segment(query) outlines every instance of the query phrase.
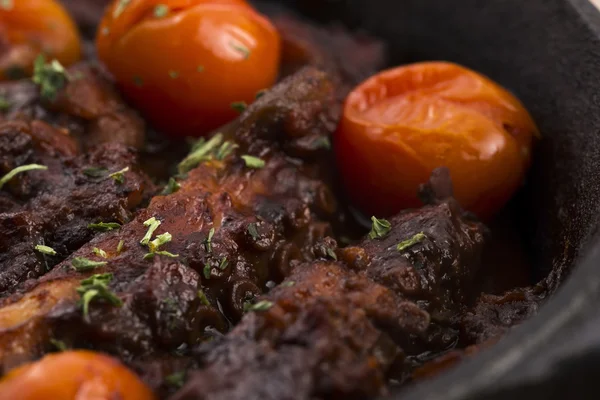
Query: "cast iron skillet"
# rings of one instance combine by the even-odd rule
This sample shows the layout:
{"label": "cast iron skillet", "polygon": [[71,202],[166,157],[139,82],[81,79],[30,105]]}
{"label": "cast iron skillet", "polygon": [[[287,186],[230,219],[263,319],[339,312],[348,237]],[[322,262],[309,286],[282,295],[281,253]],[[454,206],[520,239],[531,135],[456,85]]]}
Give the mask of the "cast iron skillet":
{"label": "cast iron skillet", "polygon": [[535,152],[534,165],[527,184],[518,199],[521,211],[523,239],[529,244],[537,280],[552,270],[565,278],[566,282],[534,318],[515,329],[496,345],[440,377],[394,394],[395,398],[422,400],[487,399],[536,399],[597,398],[600,370],[600,241],[597,230],[600,211],[600,14],[585,0],[298,0],[295,5],[314,18],[341,20],[352,27],[362,27],[387,41],[391,48],[395,63],[434,59],[455,61],[486,74],[517,94],[534,116],[544,137]]}

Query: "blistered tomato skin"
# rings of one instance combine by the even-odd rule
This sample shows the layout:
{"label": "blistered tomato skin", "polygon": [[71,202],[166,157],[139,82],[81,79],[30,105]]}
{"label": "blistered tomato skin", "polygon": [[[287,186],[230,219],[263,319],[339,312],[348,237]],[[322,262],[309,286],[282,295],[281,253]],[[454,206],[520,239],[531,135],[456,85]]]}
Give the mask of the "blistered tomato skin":
{"label": "blistered tomato skin", "polygon": [[36,362],[19,367],[11,371],[0,380],[0,400],[12,400],[16,399],[25,400],[81,400],[85,399],[104,400],[155,400],[153,393],[129,370],[114,358],[98,353],[87,351],[67,351],[61,353],[51,354]]}
{"label": "blistered tomato skin", "polygon": [[128,2],[120,0],[113,3],[107,10],[97,34],[97,46],[99,57],[113,75],[119,87],[129,99],[156,128],[171,136],[201,136],[235,118],[240,113],[231,107],[233,103],[254,101],[257,92],[272,85],[278,75],[280,52],[280,38],[272,24],[243,0],[132,0]]}
{"label": "blistered tomato skin", "polygon": [[75,23],[58,1],[50,0],[6,0],[0,3],[0,80],[13,79],[31,75],[33,71],[33,62],[40,53],[44,53],[48,59],[56,59],[65,66],[73,64],[81,58],[81,41]]}
{"label": "blistered tomato skin", "polygon": [[510,198],[522,183],[531,160],[531,149],[534,136],[539,136],[538,130],[530,115],[517,98],[489,79],[469,69],[448,62],[425,62],[390,69],[372,77],[360,85],[347,97],[342,118],[335,136],[335,147],[337,162],[347,192],[354,204],[366,214],[381,216],[392,215],[405,208],[419,207],[421,203],[417,197],[419,185],[425,182],[435,167],[444,166],[449,167],[454,185],[455,196],[463,206],[485,220],[491,218]]}

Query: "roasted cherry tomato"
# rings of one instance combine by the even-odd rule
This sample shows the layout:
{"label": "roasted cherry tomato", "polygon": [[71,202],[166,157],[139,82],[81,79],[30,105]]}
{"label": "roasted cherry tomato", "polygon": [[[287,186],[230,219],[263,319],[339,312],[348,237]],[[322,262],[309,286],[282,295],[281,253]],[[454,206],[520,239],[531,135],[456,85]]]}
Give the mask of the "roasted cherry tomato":
{"label": "roasted cherry tomato", "polygon": [[0,80],[18,78],[32,75],[34,59],[41,53],[45,54],[49,59],[56,59],[65,66],[72,64],[79,60],[81,56],[81,43],[75,23],[60,4],[53,0],[5,0],[0,2]]}
{"label": "roasted cherry tomato", "polygon": [[127,400],[154,400],[155,398],[151,390],[142,383],[139,378],[114,358],[98,353],[87,351],[67,351],[61,353],[51,354],[36,362],[19,367],[9,372],[0,382],[0,399],[41,400],[77,400],[81,399],[108,400],[116,399]]}
{"label": "roasted cherry tomato", "polygon": [[449,168],[454,185],[455,196],[464,207],[486,220],[506,203],[522,183],[530,162],[533,137],[540,134],[530,115],[517,98],[489,79],[469,69],[448,62],[425,62],[391,69],[375,75],[358,86],[345,100],[342,119],[335,136],[336,157],[347,193],[358,208],[369,215],[383,216],[393,214],[403,209],[421,206],[417,196],[419,185],[426,182],[430,174],[436,167],[445,166]]}
{"label": "roasted cherry tomato", "polygon": [[272,24],[243,0],[120,0],[113,3],[107,10],[97,34],[97,46],[99,57],[114,76],[120,89],[156,128],[172,136],[200,136],[236,117],[239,113],[234,105],[253,101],[257,93],[275,82],[278,72],[280,53],[280,38]]}

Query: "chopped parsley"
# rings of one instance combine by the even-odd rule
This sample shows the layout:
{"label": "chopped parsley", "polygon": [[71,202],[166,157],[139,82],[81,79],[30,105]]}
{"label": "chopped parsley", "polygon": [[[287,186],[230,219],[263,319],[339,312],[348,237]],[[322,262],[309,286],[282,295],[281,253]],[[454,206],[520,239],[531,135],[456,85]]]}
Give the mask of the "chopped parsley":
{"label": "chopped parsley", "polygon": [[98,267],[103,266],[109,263],[105,261],[99,261],[101,262],[91,260],[83,257],[77,257],[72,259],[71,263],[73,269],[80,272],[87,271],[94,269]]}
{"label": "chopped parsley", "polygon": [[155,6],[154,11],[154,16],[157,18],[162,18],[169,14],[169,8],[167,5],[163,4],[159,4]]}
{"label": "chopped parsley", "polygon": [[258,99],[265,95],[267,93],[267,89],[263,89],[259,91],[258,91],[255,96],[255,99]]}
{"label": "chopped parsley", "polygon": [[181,371],[183,372],[179,372],[173,373],[165,378],[165,382],[169,385],[175,388],[180,388],[184,385],[185,377],[185,372]]}
{"label": "chopped parsley", "polygon": [[81,281],[81,285],[75,290],[80,294],[81,298],[80,302],[82,306],[84,318],[88,318],[89,314],[89,304],[95,299],[100,300],[104,300],[113,305],[119,307],[123,304],[122,300],[111,291],[108,289],[108,285],[114,276],[110,273],[105,274],[95,274],[88,278]]}
{"label": "chopped parsley", "polygon": [[416,234],[412,237],[399,243],[397,246],[397,250],[399,251],[403,251],[420,242],[426,238],[426,235],[422,232]]}
{"label": "chopped parsley", "polygon": [[121,253],[122,250],[124,245],[124,241],[122,240],[120,240],[117,246],[116,253],[117,251],[117,254]]}
{"label": "chopped parsley", "polygon": [[11,108],[12,105],[4,96],[0,96],[0,112],[6,111]]}
{"label": "chopped parsley", "polygon": [[212,239],[214,235],[215,231],[214,227],[210,229],[210,230],[207,237],[204,242],[206,252],[209,253],[213,252],[212,251]]}
{"label": "chopped parsley", "polygon": [[178,71],[170,70],[168,73],[170,78],[173,79],[175,79],[179,77],[179,73]]}
{"label": "chopped parsley", "polygon": [[368,235],[369,238],[372,239],[382,238],[386,236],[390,232],[391,228],[391,223],[385,219],[379,219],[372,215],[371,221],[372,219],[372,228]]}
{"label": "chopped parsley", "polygon": [[51,337],[50,342],[58,351],[66,351],[68,348],[66,344],[63,341],[52,338]]}
{"label": "chopped parsley", "polygon": [[148,243],[148,245],[150,252],[154,252],[158,250],[160,246],[170,242],[172,240],[172,236],[170,233],[166,232],[157,236],[156,238]]}
{"label": "chopped parsley", "polygon": [[249,168],[256,169],[260,169],[264,167],[265,165],[265,161],[259,158],[253,156],[247,155],[242,155],[241,157],[244,161],[246,166]]}
{"label": "chopped parsley", "polygon": [[274,304],[273,302],[265,300],[262,300],[257,303],[253,304],[246,303],[244,307],[244,311],[266,311],[270,309]]}
{"label": "chopped parsley", "polygon": [[237,145],[229,141],[226,141],[222,143],[222,144],[215,154],[215,158],[218,160],[222,160],[232,153],[233,150],[238,147]]}
{"label": "chopped parsley", "polygon": [[203,274],[206,279],[210,279],[211,276],[211,272],[212,268],[210,264],[209,263],[205,263],[203,270]]}
{"label": "chopped parsley", "polygon": [[55,59],[48,63],[47,63],[44,54],[39,54],[34,62],[34,71],[32,79],[40,88],[40,94],[43,100],[54,100],[59,90],[61,90],[66,84],[69,78],[65,69],[59,61]]}
{"label": "chopped parsley", "polygon": [[14,178],[17,174],[22,173],[27,171],[38,170],[46,170],[49,168],[45,166],[37,164],[29,164],[21,166],[15,168],[9,172],[0,179],[0,189],[8,182]]}
{"label": "chopped parsley", "polygon": [[194,145],[191,152],[178,166],[178,170],[180,174],[184,174],[195,168],[201,163],[212,158],[212,152],[220,146],[223,140],[223,135],[219,133],[214,136],[209,140],[205,142],[200,140],[197,145]]}
{"label": "chopped parsley", "polygon": [[175,193],[179,190],[181,186],[180,185],[176,180],[175,178],[171,177],[168,182],[164,189],[162,190],[161,195],[167,195]]}
{"label": "chopped parsley", "polygon": [[35,250],[43,254],[52,256],[57,255],[57,252],[52,248],[48,246],[42,245],[36,245],[35,248]]}
{"label": "chopped parsley", "polygon": [[93,249],[93,253],[97,256],[104,258],[106,258],[108,257],[106,252],[100,248],[94,247]]}
{"label": "chopped parsley", "polygon": [[295,285],[295,281],[286,281],[288,282],[284,282],[279,285],[282,287],[291,287]]}
{"label": "chopped parsley", "polygon": [[230,44],[233,49],[242,54],[245,59],[248,59],[251,53],[249,49],[243,45],[238,43],[231,42]]}
{"label": "chopped parsley", "polygon": [[218,267],[221,270],[225,270],[227,267],[229,263],[226,256],[221,261]]}
{"label": "chopped parsley", "polygon": [[336,254],[334,250],[332,248],[328,247],[326,247],[326,253],[331,259],[336,260],[338,259]]}
{"label": "chopped parsley", "polygon": [[331,142],[329,138],[324,136],[317,139],[315,143],[316,147],[316,148],[321,149],[330,150],[332,146],[331,147]]}
{"label": "chopped parsley", "polygon": [[110,174],[108,176],[112,178],[117,184],[123,184],[125,179],[124,177],[124,173],[129,171],[129,167],[126,167],[121,170]]}
{"label": "chopped parsley", "polygon": [[14,6],[14,0],[0,0],[0,8],[4,9],[5,10],[11,10]]}
{"label": "chopped parsley", "polygon": [[246,102],[242,101],[238,101],[240,102],[235,102],[231,103],[231,108],[241,113],[245,111],[247,108],[248,107]]}
{"label": "chopped parsley", "polygon": [[198,290],[198,294],[197,292],[198,297],[203,305],[207,305],[208,307],[210,304],[210,303],[207,297],[203,291],[202,290]]}
{"label": "chopped parsley", "polygon": [[132,0],[118,0],[118,1],[113,12],[113,18],[115,19],[119,17],[124,11],[126,7],[130,4]]}
{"label": "chopped parsley", "polygon": [[249,234],[252,238],[254,240],[258,240],[259,238],[258,228],[256,223],[252,223],[248,225],[247,230]]}
{"label": "chopped parsley", "polygon": [[154,256],[159,255],[166,256],[172,258],[176,258],[180,256],[178,254],[174,254],[167,251],[154,251],[156,252],[151,252],[144,255],[143,259],[145,259],[145,260],[154,258]]}
{"label": "chopped parsley", "polygon": [[154,216],[144,222],[144,226],[148,227],[148,230],[145,235],[140,242],[140,244],[144,245],[148,245],[150,241],[155,230],[161,225],[161,221],[157,220]]}
{"label": "chopped parsley", "polygon": [[89,177],[96,178],[100,178],[105,177],[108,172],[109,171],[105,168],[101,167],[92,167],[82,170],[83,174]]}
{"label": "chopped parsley", "polygon": [[119,229],[121,226],[121,224],[114,222],[104,223],[106,222],[98,222],[100,223],[96,223],[88,224],[88,228],[91,229],[100,231],[104,232],[113,230],[114,229]]}

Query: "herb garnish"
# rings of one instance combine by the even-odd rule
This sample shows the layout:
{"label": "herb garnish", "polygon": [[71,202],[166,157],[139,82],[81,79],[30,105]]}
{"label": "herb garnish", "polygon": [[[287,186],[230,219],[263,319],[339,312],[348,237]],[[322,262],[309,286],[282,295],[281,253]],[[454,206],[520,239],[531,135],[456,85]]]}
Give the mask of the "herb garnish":
{"label": "herb garnish", "polygon": [[178,254],[174,254],[167,251],[153,251],[155,252],[151,252],[144,255],[143,259],[145,260],[154,258],[154,256],[159,255],[166,256],[172,258],[176,258],[180,256]]}
{"label": "herb garnish", "polygon": [[291,287],[295,285],[295,281],[286,281],[288,282],[284,282],[279,285],[282,287]]}
{"label": "herb garnish", "polygon": [[262,300],[257,303],[253,304],[245,303],[244,307],[244,311],[266,311],[271,308],[274,304],[273,302],[265,300]]}
{"label": "herb garnish", "polygon": [[166,16],[169,12],[169,8],[167,5],[163,4],[159,4],[155,6],[154,11],[154,16],[157,18],[162,18]]}
{"label": "herb garnish", "polygon": [[54,100],[59,90],[61,90],[66,84],[69,79],[69,77],[65,69],[59,61],[55,59],[48,63],[46,63],[45,55],[41,54],[37,56],[34,62],[34,71],[32,79],[34,83],[40,86],[40,94],[43,100]]}
{"label": "herb garnish", "polygon": [[412,237],[399,243],[397,246],[397,250],[399,251],[403,251],[412,246],[420,242],[426,238],[426,235],[422,232],[416,234]]}
{"label": "herb garnish", "polygon": [[253,156],[247,155],[242,155],[241,157],[244,161],[246,166],[249,168],[256,169],[260,169],[264,167],[265,165],[265,161],[259,158]]}
{"label": "herb garnish", "polygon": [[117,254],[121,253],[122,250],[124,245],[124,241],[122,240],[120,240],[117,246],[116,253],[117,251]]}
{"label": "herb garnish", "polygon": [[108,172],[109,171],[105,168],[101,167],[92,167],[82,170],[83,174],[89,177],[96,178],[101,178],[105,176]]}
{"label": "herb garnish", "polygon": [[241,113],[245,111],[247,108],[248,107],[246,102],[242,101],[238,101],[240,102],[235,102],[231,103],[231,108]]}
{"label": "herb garnish", "polygon": [[168,195],[177,192],[180,188],[181,187],[179,183],[174,179],[176,178],[171,177],[168,182],[164,189],[162,190],[161,195]]}
{"label": "herb garnish", "polygon": [[103,258],[107,258],[108,257],[106,252],[100,248],[94,247],[93,249],[93,253],[98,256]]}
{"label": "herb garnish", "polygon": [[87,271],[94,269],[98,267],[103,266],[108,264],[108,262],[104,261],[99,262],[95,261],[82,257],[77,257],[72,259],[71,263],[73,269],[80,272]]}
{"label": "herb garnish", "polygon": [[267,89],[263,89],[259,91],[258,91],[255,96],[255,99],[258,99],[265,95],[267,93]]}
{"label": "herb garnish", "polygon": [[227,267],[229,263],[226,256],[221,261],[218,267],[221,270],[225,270]]}
{"label": "herb garnish", "polygon": [[203,291],[202,290],[198,290],[198,294],[197,292],[198,297],[200,300],[202,304],[209,306],[210,304],[210,303],[207,297]]}
{"label": "herb garnish", "polygon": [[63,341],[52,338],[51,337],[50,342],[58,351],[66,351],[68,348],[66,344]]}
{"label": "herb garnish", "polygon": [[43,165],[31,164],[20,166],[15,168],[9,172],[0,179],[0,189],[8,182],[12,179],[18,174],[24,172],[34,170],[46,170],[49,168]]}
{"label": "herb garnish", "polygon": [[165,382],[169,385],[176,388],[180,388],[184,385],[185,377],[185,372],[181,371],[183,372],[177,372],[170,375],[165,378]]}
{"label": "herb garnish", "polygon": [[203,274],[206,279],[210,279],[211,275],[211,272],[212,268],[210,264],[211,263],[205,263],[203,270]]}
{"label": "herb garnish", "polygon": [[113,12],[113,18],[115,19],[119,17],[124,11],[127,6],[131,3],[131,0],[119,0]]}
{"label": "herb garnish", "polygon": [[0,8],[4,9],[5,10],[11,10],[14,6],[14,0],[0,0]]}
{"label": "herb garnish", "polygon": [[334,250],[332,248],[328,247],[326,247],[326,253],[331,259],[336,260],[338,259],[336,254]]}
{"label": "herb garnish", "polygon": [[140,242],[143,245],[148,245],[155,230],[161,225],[161,221],[156,219],[157,218],[153,217],[144,222],[143,225],[149,228],[145,235]]}
{"label": "herb garnish", "polygon": [[214,227],[210,229],[210,230],[207,237],[204,242],[205,249],[207,253],[211,253],[212,251],[212,239],[214,235],[215,231]]}
{"label": "herb garnish", "polygon": [[330,150],[332,146],[331,147],[331,142],[329,138],[330,137],[320,137],[315,141],[316,148],[321,149]]}
{"label": "herb garnish", "polygon": [[88,224],[87,228],[104,232],[113,230],[114,229],[119,229],[121,226],[121,224],[114,222],[104,223],[106,222],[98,222],[100,223],[96,223]]}
{"label": "herb garnish", "polygon": [[233,49],[239,52],[243,55],[245,59],[248,59],[250,55],[251,54],[249,49],[243,45],[237,43],[231,42],[230,44]]}
{"label": "herb garnish", "polygon": [[11,104],[4,96],[0,96],[0,112],[6,111],[11,108]]}
{"label": "herb garnish", "polygon": [[178,166],[178,170],[180,174],[185,174],[197,166],[201,163],[210,159],[212,155],[211,153],[223,142],[223,135],[219,133],[206,142],[198,142],[198,144],[193,147],[191,152]]}
{"label": "herb garnish", "polygon": [[250,223],[247,228],[248,233],[249,233],[253,240],[258,240],[259,236],[257,224],[255,223]]}
{"label": "herb garnish", "polygon": [[47,255],[55,256],[57,253],[53,248],[43,245],[36,245],[34,249],[41,253]]}
{"label": "herb garnish", "polygon": [[172,240],[172,236],[170,233],[166,232],[157,236],[156,238],[148,243],[148,245],[150,252],[153,252],[157,251],[159,247],[171,241]]}
{"label": "herb garnish", "polygon": [[231,154],[234,149],[238,147],[237,145],[229,141],[226,141],[222,143],[222,144],[215,154],[215,158],[218,160],[222,160],[226,158],[229,154]]}
{"label": "herb garnish", "polygon": [[124,173],[128,171],[129,171],[129,167],[126,167],[121,170],[110,174],[108,176],[112,178],[117,184],[121,184],[124,183]]}
{"label": "herb garnish", "polygon": [[383,238],[388,234],[391,229],[391,223],[385,219],[379,219],[372,215],[371,221],[372,219],[372,228],[368,235],[369,239]]}
{"label": "herb garnish", "polygon": [[121,299],[108,289],[108,285],[113,277],[112,273],[106,273],[104,274],[95,274],[88,278],[81,281],[81,285],[75,290],[80,294],[84,317],[88,319],[89,313],[89,305],[93,299],[103,299],[115,306],[121,306],[123,303]]}

